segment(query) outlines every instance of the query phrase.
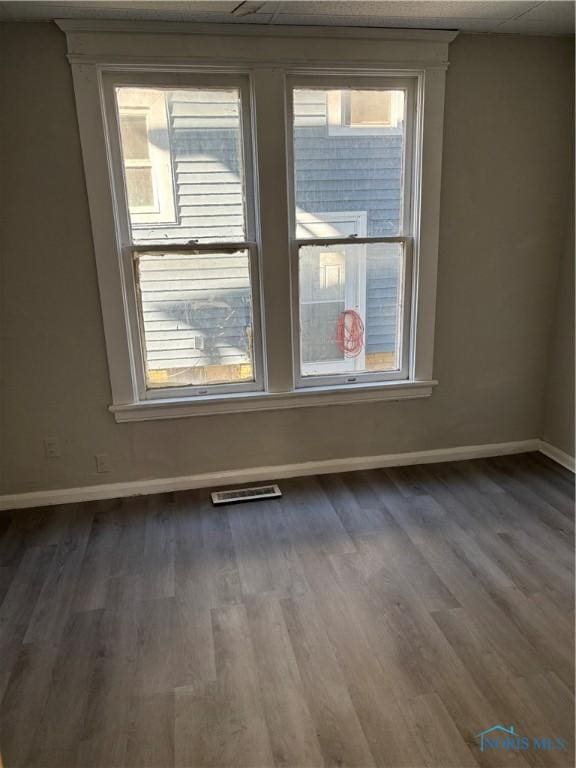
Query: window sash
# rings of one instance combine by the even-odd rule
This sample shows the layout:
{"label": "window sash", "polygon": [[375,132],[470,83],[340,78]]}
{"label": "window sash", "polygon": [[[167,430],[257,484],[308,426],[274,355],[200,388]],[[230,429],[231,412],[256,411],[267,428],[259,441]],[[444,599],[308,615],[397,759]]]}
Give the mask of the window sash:
{"label": "window sash", "polygon": [[294,112],[293,107],[294,91],[299,89],[326,90],[333,89],[388,90],[404,90],[406,94],[406,115],[405,142],[403,154],[403,174],[404,180],[402,216],[399,236],[414,237],[417,228],[416,223],[418,208],[416,197],[418,182],[416,175],[418,170],[416,132],[417,105],[419,80],[418,76],[400,77],[382,74],[368,75],[334,74],[329,75],[293,75],[287,78],[286,90],[287,112],[287,146],[289,197],[289,210],[291,241],[296,237],[295,155],[294,150]]}
{"label": "window sash", "polygon": [[[263,363],[260,345],[256,345],[261,336],[261,308],[258,287],[259,277],[258,250],[256,243],[245,242],[233,244],[210,244],[206,243],[191,245],[167,244],[157,243],[150,245],[131,246],[127,250],[131,255],[135,288],[137,288],[136,270],[139,256],[145,253],[177,253],[195,255],[212,252],[223,253],[234,253],[242,250],[247,252],[248,256],[252,309],[252,327],[253,331],[252,354],[253,380],[238,382],[198,385],[145,388],[142,399],[153,400],[195,396],[200,397],[247,392],[263,391]],[[146,376],[144,327],[142,315],[142,303],[137,300],[138,325],[144,377]]]}
{"label": "window sash", "polygon": [[[418,77],[399,78],[380,74],[372,76],[334,74],[330,75],[294,75],[287,80],[287,141],[290,230],[291,234],[290,255],[293,338],[293,357],[294,385],[296,389],[324,386],[340,387],[353,384],[405,380],[412,378],[414,337],[412,320],[415,316],[416,290],[415,282],[414,257],[418,207],[416,197],[419,186],[416,177],[418,162],[416,155],[416,130],[418,82]],[[315,89],[404,89],[406,94],[406,114],[405,141],[403,155],[403,189],[401,231],[400,235],[388,237],[359,237],[297,238],[294,132],[294,90]],[[332,373],[324,375],[304,375],[302,370],[301,353],[299,254],[302,245],[321,246],[386,243],[387,242],[403,243],[404,271],[402,278],[402,310],[400,340],[400,369],[395,371]]]}
{"label": "window sash", "polygon": [[[179,72],[127,72],[106,72],[102,77],[102,86],[107,147],[113,192],[114,208],[118,247],[125,300],[125,312],[131,352],[130,366],[134,384],[139,400],[148,400],[199,397],[260,391],[265,388],[262,346],[262,308],[260,296],[260,276],[259,249],[256,236],[255,185],[253,158],[254,151],[251,112],[250,80],[246,74],[240,73],[223,75],[210,73],[202,74]],[[241,144],[243,171],[243,196],[245,240],[233,243],[215,240],[209,243],[172,240],[168,242],[154,242],[133,240],[123,164],[119,118],[120,111],[116,102],[115,88],[123,86],[174,89],[199,88],[205,89],[234,88],[239,89],[241,104]],[[252,307],[253,337],[252,344],[254,380],[235,383],[148,388],[146,380],[145,343],[136,275],[138,255],[145,252],[164,252],[199,253],[210,251],[216,252],[247,251],[249,256],[250,284]]]}
{"label": "window sash", "polygon": [[[412,342],[413,292],[413,260],[414,242],[412,237],[396,236],[392,237],[358,238],[300,239],[293,242],[291,253],[291,280],[293,288],[293,362],[295,374],[295,388],[301,388],[339,386],[366,384],[377,382],[407,380],[410,376]],[[378,243],[401,243],[403,247],[403,272],[401,280],[401,308],[402,312],[399,335],[400,343],[399,357],[400,361],[400,368],[394,371],[356,372],[351,371],[321,375],[304,375],[302,371],[301,358],[300,309],[299,284],[299,252],[301,247],[306,245],[319,246],[357,245]]]}

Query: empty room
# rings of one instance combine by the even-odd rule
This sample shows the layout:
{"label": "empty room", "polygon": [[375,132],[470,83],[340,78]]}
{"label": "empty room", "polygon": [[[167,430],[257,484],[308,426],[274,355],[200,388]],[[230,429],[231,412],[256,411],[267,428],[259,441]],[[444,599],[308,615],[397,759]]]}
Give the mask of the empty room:
{"label": "empty room", "polygon": [[574,344],[574,2],[543,1],[318,1],[2,0],[0,18],[0,768],[572,768],[575,762],[574,657]]}

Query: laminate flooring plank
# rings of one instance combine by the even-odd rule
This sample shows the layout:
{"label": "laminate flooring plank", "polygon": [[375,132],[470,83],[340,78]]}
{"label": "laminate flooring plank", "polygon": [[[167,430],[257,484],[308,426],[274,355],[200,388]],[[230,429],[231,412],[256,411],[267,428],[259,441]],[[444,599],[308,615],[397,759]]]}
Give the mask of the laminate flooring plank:
{"label": "laminate flooring plank", "polygon": [[572,520],[574,511],[574,500],[564,492],[560,483],[550,481],[543,472],[537,468],[533,468],[526,460],[519,460],[519,457],[500,457],[498,464],[513,478],[543,501]]}
{"label": "laminate flooring plank", "polygon": [[27,549],[12,578],[10,586],[0,606],[0,630],[3,637],[8,638],[15,632],[26,631],[34,614],[37,603],[43,591],[46,572],[52,565],[56,552],[55,547],[32,547]]}
{"label": "laminate flooring plank", "polygon": [[176,594],[178,598],[185,600],[197,606],[201,605],[208,610],[229,605],[238,604],[242,599],[242,587],[231,529],[228,510],[224,508],[216,508],[211,505],[206,490],[175,494],[174,504],[176,545],[175,556]]}
{"label": "laminate flooring plank", "polygon": [[308,589],[299,560],[297,551],[290,538],[287,528],[285,509],[278,500],[245,503],[230,508],[228,514],[237,562],[242,584],[242,592],[244,596],[268,594],[279,598],[299,595],[305,593]]}
{"label": "laminate flooring plank", "polygon": [[[573,737],[575,710],[573,694],[554,672],[547,671],[533,677],[520,678],[518,682],[526,698],[534,700],[542,714],[543,720],[548,726],[547,735],[554,738],[559,737],[566,741],[567,747],[571,746],[573,752]],[[543,724],[541,729],[543,736],[545,728]]]}
{"label": "laminate flooring plank", "polygon": [[[240,604],[242,600],[242,584],[227,509],[213,507],[209,501],[207,491],[194,491],[175,495],[174,503],[176,544],[175,553],[175,607],[177,615],[177,624],[183,655],[181,663],[186,673],[178,682],[180,688],[216,681],[216,673],[212,616],[211,609]],[[176,699],[176,707],[186,699],[187,693]]]}
{"label": "laminate flooring plank", "polygon": [[482,466],[474,460],[471,461],[453,462],[449,466],[458,473],[474,488],[481,493],[490,495],[496,493],[496,494],[505,492],[503,488],[495,482],[482,470]]}
{"label": "laminate flooring plank", "polygon": [[111,557],[110,578],[125,576],[142,575],[144,570],[144,561],[146,526],[148,507],[147,503],[143,503],[146,497],[129,497],[118,500],[119,504],[117,518],[120,528],[117,544]]}
{"label": "laminate flooring plank", "polygon": [[[381,509],[381,503],[379,497],[365,480],[363,472],[349,472],[340,474],[342,481],[349,490],[356,502],[359,509],[366,511],[377,511]],[[332,501],[332,495],[328,496]]]}
{"label": "laminate flooring plank", "polygon": [[67,623],[73,602],[93,521],[94,507],[86,509],[81,505],[76,505],[66,525],[64,532],[56,549],[28,627],[24,642],[50,642],[57,644]]}
{"label": "laminate flooring plank", "polygon": [[116,577],[110,580],[105,607],[102,616],[99,634],[98,651],[89,685],[88,707],[85,715],[78,761],[78,765],[87,768],[106,766],[110,768],[124,768],[131,725],[133,699],[136,683],[139,643],[142,632],[141,620],[142,602],[142,578],[137,575]]}
{"label": "laminate flooring plank", "polygon": [[565,552],[563,553],[564,545],[556,547],[555,553],[550,552],[549,547],[520,528],[508,533],[496,534],[530,570],[537,580],[537,584],[540,588],[545,587],[559,590],[569,594],[573,594],[573,586],[572,569]]}
{"label": "laminate flooring plank", "polygon": [[142,502],[146,509],[142,580],[143,590],[147,600],[170,598],[175,596],[175,561],[176,539],[173,494],[163,494],[159,496],[147,496]]}
{"label": "laminate flooring plank", "polygon": [[391,482],[405,499],[410,499],[415,496],[429,495],[421,480],[416,468],[409,466],[405,467],[396,467],[382,471],[388,477]]}
{"label": "laminate flooring plank", "polygon": [[347,473],[343,474],[320,475],[317,481],[323,490],[341,521],[344,528],[350,536],[374,533],[386,527],[386,521],[381,511],[382,506],[378,499],[369,504],[361,503],[362,499],[358,499],[355,489],[350,481],[351,477],[356,477],[357,473]]}
{"label": "laminate flooring plank", "polygon": [[530,748],[523,752],[524,759],[535,768],[571,768],[574,764],[573,741],[573,734],[567,735],[566,744],[566,749],[560,750],[550,749],[544,750],[533,747],[533,739],[554,738],[564,733],[561,724],[549,722],[549,718],[543,713],[540,702],[531,696],[523,678],[517,677],[511,679],[510,684],[503,689],[497,706],[499,718],[497,722],[514,724],[516,732],[520,737],[526,737],[530,739]]}
{"label": "laminate flooring plank", "polygon": [[372,766],[376,764],[352,701],[341,670],[323,624],[318,615],[315,603],[307,596],[295,599],[289,598],[282,600],[282,610],[298,666],[306,697],[325,765],[330,766]]}
{"label": "laminate flooring plank", "polygon": [[575,478],[572,472],[538,451],[538,453],[534,453],[524,454],[522,458],[527,461],[528,465],[535,470],[542,471],[544,475],[548,478],[549,482],[555,485],[559,490],[574,501],[576,495]]}
{"label": "laminate flooring plank", "polygon": [[11,585],[13,579],[17,571],[17,566],[0,566],[0,606],[1,606],[5,596],[9,589]]}
{"label": "laminate flooring plank", "polygon": [[121,533],[121,526],[118,516],[119,503],[115,500],[97,503],[96,509],[90,534],[77,580],[77,585],[71,608],[73,612],[84,610],[96,610],[105,607],[114,553],[118,545]]}
{"label": "laminate flooring plank", "polygon": [[305,477],[284,481],[285,495],[281,501],[286,517],[292,543],[296,551],[311,546],[321,549],[327,553],[343,553],[355,551],[355,546],[331,503],[316,478]]}
{"label": "laminate flooring plank", "polygon": [[257,667],[262,704],[268,729],[274,764],[278,766],[322,766],[324,762],[311,715],[309,711],[297,662],[293,650],[280,603],[277,599],[268,597],[252,597],[247,602],[247,615]]}
{"label": "laminate flooring plank", "polygon": [[245,607],[241,605],[232,605],[212,610],[217,682],[176,689],[175,758],[176,766],[193,766],[197,768],[220,768],[224,766],[274,766],[274,758],[260,688],[255,654]]}
{"label": "laminate flooring plank", "polygon": [[[27,765],[37,731],[43,720],[46,703],[52,687],[52,673],[58,657],[58,649],[51,645],[41,643],[19,644],[19,652],[10,668],[11,672],[0,707],[0,746],[5,768],[22,768]],[[8,658],[2,654],[2,663],[8,667]]]}
{"label": "laminate flooring plank", "polygon": [[358,560],[358,555],[331,556],[327,561],[325,554],[310,550],[302,556],[306,575],[314,594],[320,596],[316,603],[316,610],[322,621],[348,690],[350,698],[376,764],[380,766],[412,766],[422,763],[423,758],[417,744],[407,737],[407,727],[396,700],[394,680],[398,680],[399,670],[392,669],[391,664],[383,665],[373,648],[361,620],[360,595],[359,588],[347,589],[345,581],[339,577],[337,570],[332,567],[330,560]]}
{"label": "laminate flooring plank", "polygon": [[573,627],[559,618],[552,623],[537,604],[514,588],[495,591],[491,595],[494,603],[507,615],[518,630],[530,643],[540,658],[546,658],[548,668],[554,670],[565,684],[569,686],[574,686],[574,648]]}
{"label": "laminate flooring plank", "polygon": [[[381,567],[375,569],[369,557],[355,554],[333,557],[332,561],[341,583],[346,583],[346,593],[350,595],[348,605],[353,617],[351,624],[366,637],[372,654],[379,662],[385,673],[388,684],[398,696],[411,697],[432,691],[434,687],[425,656],[428,645],[420,644],[412,613],[406,607],[403,599],[399,600],[394,578],[389,583],[389,575]],[[379,586],[383,581],[386,585],[386,599],[382,597]]]}
{"label": "laminate flooring plank", "polygon": [[145,697],[172,692],[176,686],[188,684],[186,659],[182,651],[182,636],[179,631],[177,605],[174,597],[142,601],[138,606],[137,669],[134,690],[135,695]]}
{"label": "laminate flooring plank", "polygon": [[402,701],[403,709],[413,737],[425,754],[425,765],[434,768],[474,768],[479,765],[469,747],[461,736],[438,695],[434,692]]}
{"label": "laminate flooring plank", "polygon": [[59,644],[57,659],[53,669],[48,696],[46,700],[42,716],[29,753],[27,764],[34,768],[67,768],[75,765],[80,746],[85,717],[89,701],[88,693],[98,650],[99,631],[103,610],[80,612],[72,615],[65,628]]}
{"label": "laminate flooring plank", "polygon": [[[0,566],[17,566],[23,555],[26,547],[26,532],[24,527],[22,518],[18,520],[18,510],[14,512],[5,512],[0,515]],[[23,518],[29,514],[25,511],[22,516]]]}
{"label": "laminate flooring plank", "polygon": [[132,720],[127,742],[125,768],[164,768],[175,764],[174,724],[175,720],[175,698],[172,692],[141,695],[134,697],[132,704]]}
{"label": "laminate flooring plank", "polygon": [[25,550],[31,547],[54,546],[58,545],[68,522],[74,514],[77,506],[73,504],[66,504],[47,507],[40,507],[20,511],[21,518],[18,522],[23,532],[23,543]]}
{"label": "laminate flooring plank", "polygon": [[405,579],[427,604],[429,610],[439,610],[445,608],[458,607],[458,602],[402,528],[391,517],[391,523],[385,531],[369,536],[358,536],[354,538],[359,551],[371,556],[373,564],[381,568],[385,567],[394,571],[398,578]]}
{"label": "laminate flooring plank", "polygon": [[572,542],[574,534],[574,520],[554,507],[536,493],[535,487],[519,480],[507,469],[507,464],[498,457],[491,460],[489,464],[484,463],[489,469],[490,474],[498,484],[502,486],[509,494],[519,502],[528,514],[546,526],[562,540],[563,538],[568,542]]}
{"label": "laminate flooring plank", "polygon": [[42,591],[45,574],[53,560],[55,552],[54,547],[32,547],[26,551],[13,577],[9,588],[0,607],[0,702],[1,702],[9,682],[13,667],[17,663],[27,630]]}

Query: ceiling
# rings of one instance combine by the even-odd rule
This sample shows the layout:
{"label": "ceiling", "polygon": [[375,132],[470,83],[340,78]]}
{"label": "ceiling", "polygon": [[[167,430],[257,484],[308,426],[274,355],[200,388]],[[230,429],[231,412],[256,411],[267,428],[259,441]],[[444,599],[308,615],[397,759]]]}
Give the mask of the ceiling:
{"label": "ceiling", "polygon": [[215,23],[326,26],[381,27],[447,29],[478,33],[508,33],[538,35],[574,34],[574,17],[575,3],[552,0],[525,2],[521,0],[452,0],[448,2],[399,0],[371,2],[360,0],[338,1],[326,0],[267,2],[233,0],[229,2],[214,0],[199,2],[175,2],[171,0],[64,0],[39,2],[35,0],[2,0],[0,4],[0,19],[7,20],[44,21],[60,18],[122,19],[180,21]]}

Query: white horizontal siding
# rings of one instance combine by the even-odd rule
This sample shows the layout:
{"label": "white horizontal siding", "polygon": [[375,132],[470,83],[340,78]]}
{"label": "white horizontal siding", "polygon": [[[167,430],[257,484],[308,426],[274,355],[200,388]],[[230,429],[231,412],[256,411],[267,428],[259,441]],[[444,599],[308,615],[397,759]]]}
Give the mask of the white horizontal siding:
{"label": "white horizontal siding", "polygon": [[145,340],[147,365],[150,370],[166,370],[189,367],[246,363],[250,361],[248,327],[250,323],[250,291],[247,256],[243,255],[222,255],[210,254],[193,256],[175,255],[147,256],[141,259],[138,272]]}

